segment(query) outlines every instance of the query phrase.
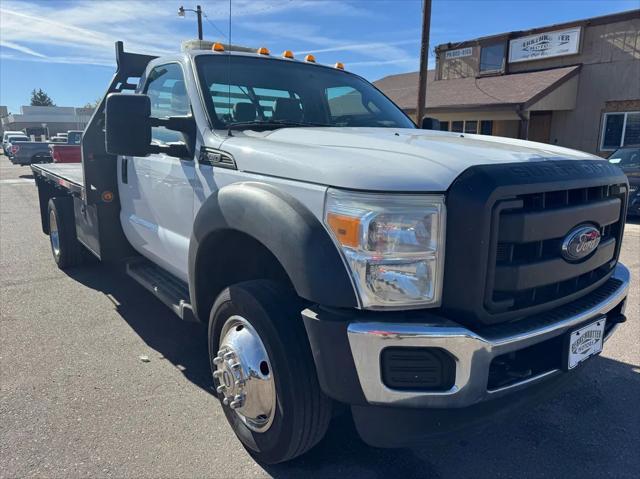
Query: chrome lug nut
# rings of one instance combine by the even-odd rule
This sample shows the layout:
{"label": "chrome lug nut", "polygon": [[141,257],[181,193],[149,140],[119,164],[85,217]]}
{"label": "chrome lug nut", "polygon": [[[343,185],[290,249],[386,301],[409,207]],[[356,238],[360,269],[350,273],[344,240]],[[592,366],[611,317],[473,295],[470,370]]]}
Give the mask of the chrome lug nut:
{"label": "chrome lug nut", "polygon": [[213,372],[213,377],[217,379],[218,379],[223,376],[223,371],[219,370],[217,370]]}
{"label": "chrome lug nut", "polygon": [[225,385],[221,385],[217,387],[216,390],[218,394],[222,394],[226,389],[226,387]]}
{"label": "chrome lug nut", "polygon": [[229,398],[226,397],[222,400],[224,401],[222,401],[225,406],[229,405]]}
{"label": "chrome lug nut", "polygon": [[216,365],[222,364],[223,360],[220,356],[217,356],[213,359],[213,363]]}
{"label": "chrome lug nut", "polygon": [[238,395],[234,396],[234,400],[228,405],[233,409],[236,409],[242,407],[244,403],[244,397],[241,395]]}

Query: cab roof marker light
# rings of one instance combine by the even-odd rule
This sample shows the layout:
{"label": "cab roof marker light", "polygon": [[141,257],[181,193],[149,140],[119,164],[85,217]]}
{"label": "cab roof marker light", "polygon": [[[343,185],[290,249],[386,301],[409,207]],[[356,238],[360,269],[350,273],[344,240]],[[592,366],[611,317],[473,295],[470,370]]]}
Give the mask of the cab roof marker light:
{"label": "cab roof marker light", "polygon": [[286,50],[282,53],[282,57],[285,58],[290,59],[294,59],[294,55],[292,51],[290,50]]}
{"label": "cab roof marker light", "polygon": [[270,55],[270,51],[265,47],[260,47],[257,51],[258,54],[261,55],[266,55],[266,56]]}
{"label": "cab roof marker light", "polygon": [[224,45],[221,43],[217,42],[212,45],[212,51],[219,52],[224,52],[225,50]]}
{"label": "cab roof marker light", "polygon": [[315,56],[311,54],[307,54],[304,59],[306,62],[315,63],[316,61]]}
{"label": "cab roof marker light", "polygon": [[334,68],[342,70],[344,70],[344,64],[341,62],[336,62],[334,66]]}

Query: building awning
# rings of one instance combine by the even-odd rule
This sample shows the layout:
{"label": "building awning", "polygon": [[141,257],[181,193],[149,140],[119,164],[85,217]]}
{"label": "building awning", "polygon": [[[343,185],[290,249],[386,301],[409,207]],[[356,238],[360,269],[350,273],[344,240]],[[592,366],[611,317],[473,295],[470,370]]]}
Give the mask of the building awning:
{"label": "building awning", "polygon": [[[474,78],[475,77],[433,81],[433,71],[429,71],[427,91],[427,113],[448,112],[452,113],[473,110],[497,111],[506,110],[523,112],[529,110],[565,110],[574,108],[577,88],[577,75],[580,65],[532,72]],[[405,111],[415,111],[417,100],[418,73],[405,74],[386,77],[373,83]],[[556,92],[564,85],[562,92]]]}

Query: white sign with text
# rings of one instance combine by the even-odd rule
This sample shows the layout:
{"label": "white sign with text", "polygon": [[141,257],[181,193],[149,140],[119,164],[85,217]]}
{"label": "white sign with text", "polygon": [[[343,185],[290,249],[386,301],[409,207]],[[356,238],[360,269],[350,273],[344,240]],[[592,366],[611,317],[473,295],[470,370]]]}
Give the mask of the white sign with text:
{"label": "white sign with text", "polygon": [[557,31],[546,32],[534,35],[514,39],[509,41],[509,63],[536,60],[578,53],[579,49],[581,29],[580,27],[570,29]]}
{"label": "white sign with text", "polygon": [[456,59],[466,57],[468,57],[472,55],[472,50],[471,46],[466,48],[458,49],[454,50],[450,50],[445,52],[445,59],[449,60],[450,59]]}

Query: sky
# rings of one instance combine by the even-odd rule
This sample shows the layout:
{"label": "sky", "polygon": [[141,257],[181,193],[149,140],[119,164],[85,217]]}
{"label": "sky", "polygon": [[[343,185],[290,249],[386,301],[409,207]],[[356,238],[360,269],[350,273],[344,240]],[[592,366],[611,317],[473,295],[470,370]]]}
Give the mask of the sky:
{"label": "sky", "polygon": [[[196,14],[187,11],[185,18],[177,16],[178,7],[194,8],[198,2],[206,13],[203,21],[204,39],[228,42],[229,32],[229,0],[0,0],[0,105],[7,105],[10,112],[18,112],[20,105],[29,104],[31,89],[43,88],[59,106],[81,106],[102,96],[115,69],[114,42],[123,39],[126,51],[159,55],[179,51],[182,40],[197,38]],[[231,0],[231,43],[254,47],[267,46],[274,55],[290,48],[297,55],[313,53],[319,63],[332,64],[340,60],[352,71],[372,81],[390,74],[417,71],[419,63],[422,0]],[[434,64],[433,49],[436,45],[514,30],[520,30],[639,8],[640,0],[433,0],[430,42],[430,67]]]}

